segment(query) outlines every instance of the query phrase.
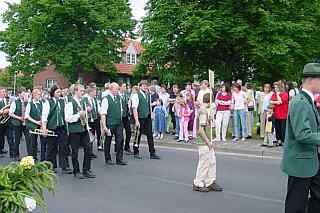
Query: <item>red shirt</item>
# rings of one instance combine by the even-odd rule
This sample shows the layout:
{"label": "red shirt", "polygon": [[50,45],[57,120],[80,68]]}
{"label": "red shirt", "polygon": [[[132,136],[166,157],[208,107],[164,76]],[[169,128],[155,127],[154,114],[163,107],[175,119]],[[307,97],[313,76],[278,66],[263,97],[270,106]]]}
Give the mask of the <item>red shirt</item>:
{"label": "red shirt", "polygon": [[[224,95],[220,92],[217,94],[216,101],[223,101],[228,102],[226,101],[231,101],[232,98],[230,94],[228,94],[228,93]],[[230,104],[228,105],[224,105],[218,104],[217,107],[217,109],[215,110],[220,111],[229,111],[230,109]]]}
{"label": "red shirt", "polygon": [[[286,120],[288,116],[289,100],[289,96],[287,92],[281,92],[279,95],[281,99],[282,103],[283,104],[278,105],[275,105],[274,112],[275,119],[284,120]],[[277,98],[276,93],[274,93],[271,98],[271,101],[277,101]]]}
{"label": "red shirt", "polygon": [[315,95],[315,99],[316,105],[318,110],[320,110],[320,94],[316,94],[318,95]]}

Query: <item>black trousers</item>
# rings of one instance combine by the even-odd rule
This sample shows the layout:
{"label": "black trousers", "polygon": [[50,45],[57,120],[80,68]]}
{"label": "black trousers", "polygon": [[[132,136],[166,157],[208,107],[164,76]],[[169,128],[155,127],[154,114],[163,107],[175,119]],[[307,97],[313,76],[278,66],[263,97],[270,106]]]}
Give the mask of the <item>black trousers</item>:
{"label": "black trousers", "polygon": [[5,137],[7,129],[7,126],[5,125],[0,125],[0,151],[3,151],[5,146]]}
{"label": "black trousers", "polygon": [[153,142],[152,124],[151,115],[144,119],[140,118],[139,117],[140,128],[140,132],[139,132],[137,144],[134,144],[134,155],[139,154],[139,148],[141,139],[141,135],[143,134],[147,136],[147,140],[150,154],[155,154],[154,141]]}
{"label": "black trousers", "polygon": [[[285,213],[320,213],[320,168],[316,176],[309,178],[301,178],[289,176],[288,179],[288,186],[286,199],[285,204]],[[310,193],[310,198],[309,196]]]}
{"label": "black trousers", "polygon": [[91,130],[92,134],[97,136],[97,145],[100,146],[101,144],[100,140],[101,136],[101,130],[100,123],[100,119],[96,119],[96,120],[93,121],[95,122],[90,122],[89,125],[91,129],[90,132]]}
{"label": "black trousers", "polygon": [[283,143],[285,139],[286,124],[286,120],[278,119],[275,120],[276,136],[277,140],[282,142]]}
{"label": "black trousers", "polygon": [[115,140],[116,146],[115,144],[116,150],[116,161],[118,162],[123,160],[123,128],[122,124],[120,125],[112,126],[110,127],[111,135],[106,137],[106,143],[104,147],[105,161],[111,160],[110,148],[111,148],[112,137],[115,136]]}
{"label": "black trousers", "polygon": [[129,116],[125,117],[122,118],[123,124],[123,126],[125,130],[125,141],[124,150],[126,151],[130,150],[130,142],[132,134],[131,126],[131,122]]}
{"label": "black trousers", "polygon": [[8,131],[8,137],[7,135],[9,146],[9,152],[10,158],[20,157],[20,142],[22,135],[23,132],[26,140],[27,142],[28,138],[28,131],[27,131],[25,126],[16,126],[10,125]]}
{"label": "black trousers", "polygon": [[59,167],[65,170],[68,166],[68,162],[67,147],[68,146],[67,135],[66,131],[64,127],[59,127],[54,130],[51,131],[53,131],[59,136],[57,137],[48,137],[46,138],[47,142],[47,152],[46,159],[53,164],[53,168],[56,169],[57,167],[57,154],[59,157]]}
{"label": "black trousers", "polygon": [[34,156],[32,157],[36,160],[38,160],[37,154],[38,152],[38,139],[39,135],[29,133],[28,138],[27,140],[26,138],[26,142],[27,154],[30,156]]}
{"label": "black trousers", "polygon": [[40,137],[40,150],[41,148],[40,156],[40,160],[41,162],[46,161],[47,157],[47,150],[48,138]]}
{"label": "black trousers", "polygon": [[171,104],[168,106],[170,107],[169,111],[170,109],[169,113],[170,111],[171,121],[173,125],[174,131],[176,128],[176,122],[175,117],[176,119],[175,114],[172,109],[173,105]]}
{"label": "black trousers", "polygon": [[91,166],[91,161],[89,157],[90,153],[90,141],[89,134],[86,130],[85,132],[77,133],[70,133],[69,138],[70,136],[70,141],[72,153],[72,158],[73,172],[74,174],[79,173],[80,173],[79,161],[78,160],[79,148],[82,147],[83,147],[84,152],[83,167],[83,173],[85,173],[89,171]]}

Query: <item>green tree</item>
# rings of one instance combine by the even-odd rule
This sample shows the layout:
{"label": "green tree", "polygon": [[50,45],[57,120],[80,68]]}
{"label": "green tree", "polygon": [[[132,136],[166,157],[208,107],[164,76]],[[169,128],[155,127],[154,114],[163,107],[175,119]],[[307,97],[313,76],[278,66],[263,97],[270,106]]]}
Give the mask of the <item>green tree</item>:
{"label": "green tree", "polygon": [[9,4],[9,8],[3,15],[3,21],[8,24],[8,28],[0,34],[0,49],[8,54],[8,59],[11,63],[10,71],[21,70],[28,75],[36,73],[44,67],[48,62],[52,62],[60,72],[71,80],[76,80],[80,71],[92,71],[95,67],[110,72],[115,72],[114,64],[120,60],[118,49],[121,46],[125,36],[131,35],[136,22],[133,20],[128,0],[21,0],[21,4]]}
{"label": "green tree", "polygon": [[[229,80],[239,78],[245,80],[253,78],[260,81],[270,81],[282,78],[298,80],[304,64],[318,57],[320,44],[319,29],[320,11],[319,0],[299,1],[300,0],[281,1],[265,0],[261,1],[235,0],[170,0],[150,0],[147,5],[147,15],[143,21],[143,29],[142,34],[146,49],[141,59],[144,66],[139,66],[137,72],[145,72],[148,63],[154,64],[154,74],[161,78],[170,75],[177,79],[190,78],[195,74],[205,77],[209,69],[215,70],[218,77],[224,80]],[[164,65],[169,62],[173,65],[166,70]]]}

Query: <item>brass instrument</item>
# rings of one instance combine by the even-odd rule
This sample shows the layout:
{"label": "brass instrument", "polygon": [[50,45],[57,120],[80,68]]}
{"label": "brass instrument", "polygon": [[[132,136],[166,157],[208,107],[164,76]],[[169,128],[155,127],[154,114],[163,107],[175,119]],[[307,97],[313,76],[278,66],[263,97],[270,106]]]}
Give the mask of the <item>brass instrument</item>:
{"label": "brass instrument", "polygon": [[84,102],[85,118],[84,122],[85,120],[85,125],[89,135],[89,139],[92,144],[95,140],[95,137],[91,131],[90,131],[91,129],[88,122],[88,114],[86,102],[85,104]]}
{"label": "brass instrument", "polygon": [[0,109],[0,124],[5,124],[10,118],[9,113],[5,113],[4,111],[9,109],[10,108],[10,104],[9,104],[5,106]]}
{"label": "brass instrument", "polygon": [[134,139],[134,147],[139,147],[139,140],[138,142],[140,131],[140,127],[136,126],[135,128]]}
{"label": "brass instrument", "polygon": [[56,135],[55,132],[51,130],[47,130],[47,132],[43,132],[43,130],[41,129],[36,129],[32,131],[31,129],[29,132],[30,134],[41,135],[39,136],[50,137],[58,137],[57,133]]}

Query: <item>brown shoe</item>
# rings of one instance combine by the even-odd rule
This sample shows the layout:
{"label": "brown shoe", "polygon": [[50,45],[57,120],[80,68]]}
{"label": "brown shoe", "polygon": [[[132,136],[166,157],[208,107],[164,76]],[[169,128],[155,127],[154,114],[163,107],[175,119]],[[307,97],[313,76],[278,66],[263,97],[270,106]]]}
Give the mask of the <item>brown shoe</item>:
{"label": "brown shoe", "polygon": [[193,191],[204,192],[209,192],[209,189],[206,187],[199,187],[193,184]]}
{"label": "brown shoe", "polygon": [[209,187],[208,185],[208,189],[211,191],[219,192],[223,191],[223,188],[220,186],[215,182],[213,182]]}

